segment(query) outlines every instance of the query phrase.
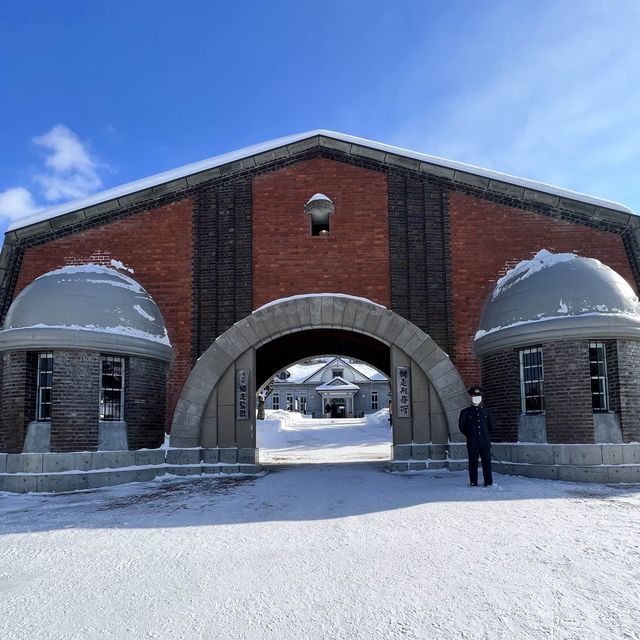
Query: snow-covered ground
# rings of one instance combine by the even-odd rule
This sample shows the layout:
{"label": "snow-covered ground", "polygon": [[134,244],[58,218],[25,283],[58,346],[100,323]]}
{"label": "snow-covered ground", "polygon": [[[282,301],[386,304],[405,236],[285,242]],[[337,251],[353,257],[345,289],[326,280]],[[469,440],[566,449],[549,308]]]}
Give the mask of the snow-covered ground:
{"label": "snow-covered ground", "polygon": [[380,462],[275,466],[265,477],[252,479],[176,478],[62,495],[0,495],[0,636],[3,640],[168,638],[176,639],[450,639],[454,638],[527,639],[640,639],[640,485],[610,486],[564,483],[496,475],[497,489],[468,488],[466,473],[433,472],[406,476],[388,474]]}
{"label": "snow-covered ground", "polygon": [[388,409],[384,409],[363,419],[314,419],[297,413],[280,410],[266,410],[266,419],[257,421],[257,444],[259,448],[260,462],[264,464],[293,463],[323,463],[355,461],[390,460],[391,434]]}

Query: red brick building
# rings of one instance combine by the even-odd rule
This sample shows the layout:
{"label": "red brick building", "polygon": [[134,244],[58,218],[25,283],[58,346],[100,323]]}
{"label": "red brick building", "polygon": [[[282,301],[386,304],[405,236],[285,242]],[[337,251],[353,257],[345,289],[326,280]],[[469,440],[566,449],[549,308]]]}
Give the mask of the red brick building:
{"label": "red brick building", "polygon": [[[504,349],[476,354],[473,347],[486,301],[507,271],[543,250],[598,260],[622,277],[637,292],[640,281],[640,219],[627,207],[565,190],[336,133],[315,131],[226,154],[45,211],[13,225],[6,234],[0,260],[3,364],[0,385],[0,452],[21,453],[30,424],[38,421],[38,353],[53,353],[49,451],[99,448],[98,423],[105,417],[95,398],[105,391],[99,361],[106,355],[122,356],[122,367],[138,367],[143,378],[127,375],[120,381],[129,448],[158,447],[170,425],[175,446],[218,450],[238,462],[255,462],[255,418],[239,410],[237,372],[250,372],[246,410],[251,414],[256,389],[279,369],[305,356],[328,352],[363,358],[395,379],[398,368],[408,368],[411,378],[409,417],[394,413],[395,460],[439,460],[451,442],[460,441],[454,418],[466,401],[463,386],[486,381],[486,402],[496,410],[499,440],[512,443],[529,432],[518,422],[528,407],[518,352],[543,343],[528,344],[525,329]],[[161,312],[172,351],[170,359],[149,365],[145,353],[119,352],[115,342],[105,351],[88,348],[76,334],[73,342],[35,335],[32,349],[24,340],[16,342],[16,329],[34,331],[34,325],[53,326],[44,307],[41,322],[28,326],[7,326],[13,302],[39,277],[59,269],[89,264],[119,271],[139,284]],[[636,309],[630,301],[624,330],[571,337],[583,376],[562,387],[558,371],[545,370],[547,403],[539,412],[546,419],[545,443],[596,443],[591,407],[590,343],[598,343],[617,379],[606,380],[607,412],[616,414],[614,442],[640,440],[640,391],[629,368],[635,350]],[[60,404],[62,378],[71,376],[75,365],[91,380],[91,393]],[[136,399],[155,406],[154,424],[134,425]],[[564,338],[545,337],[548,363]],[[567,411],[581,418],[577,428],[552,413]],[[56,350],[64,352],[69,371],[56,370]],[[595,297],[589,313],[609,317],[611,310],[598,311]],[[144,388],[162,389],[155,404]],[[83,417],[69,421],[69,412]]]}

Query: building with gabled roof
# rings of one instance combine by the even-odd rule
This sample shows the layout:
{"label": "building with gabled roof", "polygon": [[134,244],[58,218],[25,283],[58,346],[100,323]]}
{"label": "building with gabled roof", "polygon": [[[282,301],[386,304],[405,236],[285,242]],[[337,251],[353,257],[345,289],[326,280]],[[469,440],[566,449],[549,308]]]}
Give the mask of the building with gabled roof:
{"label": "building with gabled roof", "polygon": [[378,411],[389,406],[390,388],[388,379],[385,375],[368,365],[343,358],[335,357],[326,362],[303,364],[297,364],[282,370],[274,377],[270,392],[265,401],[265,409],[284,409],[309,414],[315,417],[355,417]]}
{"label": "building with gabled roof", "polygon": [[[241,149],[52,208],[14,223],[5,235],[0,258],[0,350],[0,469],[67,468],[81,458],[46,458],[89,450],[96,465],[146,460],[170,430],[171,458],[222,465],[247,472],[258,467],[255,433],[256,390],[293,362],[329,353],[365,361],[389,378],[393,424],[393,469],[400,470],[445,466],[465,455],[456,419],[468,401],[466,386],[485,383],[485,401],[495,409],[502,460],[546,477],[620,479],[640,472],[615,463],[623,459],[633,466],[640,436],[640,391],[636,302],[640,278],[640,218],[624,205],[549,185],[326,130],[316,130]],[[121,274],[142,297],[123,305],[119,295],[106,295]],[[11,475],[8,487],[29,490],[49,481]],[[75,293],[69,297],[64,268],[85,274]],[[579,295],[570,295],[577,277],[589,279]],[[540,259],[542,249],[552,256],[573,255],[577,260]],[[103,278],[90,275],[94,268],[106,270]]]}

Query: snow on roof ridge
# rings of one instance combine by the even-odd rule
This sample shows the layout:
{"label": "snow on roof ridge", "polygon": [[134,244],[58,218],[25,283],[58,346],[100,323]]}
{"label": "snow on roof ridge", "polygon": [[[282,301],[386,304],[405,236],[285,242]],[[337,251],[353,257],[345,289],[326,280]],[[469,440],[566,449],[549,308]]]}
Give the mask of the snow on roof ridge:
{"label": "snow on roof ridge", "polygon": [[318,129],[274,139],[191,163],[75,200],[42,210],[15,222],[8,227],[8,232],[78,210],[204,171],[257,154],[263,153],[316,136],[323,136],[407,157],[452,169],[458,170],[572,199],[634,215],[639,215],[623,204],[533,180],[527,179],[461,162],[430,155],[350,135],[323,129]]}

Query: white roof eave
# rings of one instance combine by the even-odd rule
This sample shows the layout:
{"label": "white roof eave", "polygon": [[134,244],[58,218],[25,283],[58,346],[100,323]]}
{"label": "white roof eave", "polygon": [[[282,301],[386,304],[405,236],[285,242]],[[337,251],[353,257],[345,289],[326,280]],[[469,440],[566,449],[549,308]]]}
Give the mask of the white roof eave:
{"label": "white roof eave", "polygon": [[128,195],[252,156],[264,153],[317,136],[322,136],[439,166],[531,189],[636,216],[634,211],[622,204],[536,181],[522,178],[464,163],[450,160],[324,129],[318,129],[268,141],[196,162],[116,187],[73,201],[42,210],[15,222],[7,230],[12,231],[107,201],[114,200]]}

